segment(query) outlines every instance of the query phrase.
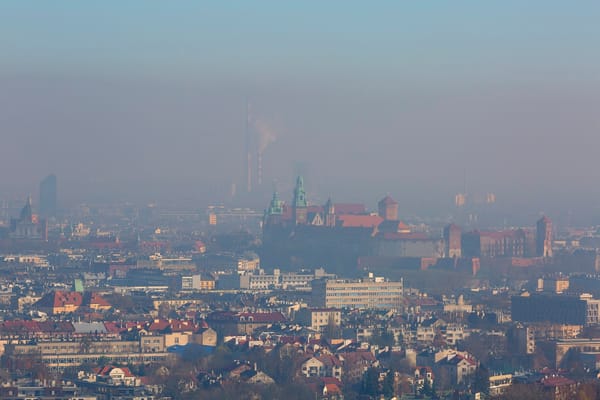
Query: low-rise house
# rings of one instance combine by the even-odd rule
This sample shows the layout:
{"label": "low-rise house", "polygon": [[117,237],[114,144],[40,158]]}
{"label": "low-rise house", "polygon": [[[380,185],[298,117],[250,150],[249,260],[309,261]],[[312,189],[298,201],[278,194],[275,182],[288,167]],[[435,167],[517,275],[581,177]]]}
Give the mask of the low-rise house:
{"label": "low-rise house", "polygon": [[414,374],[414,383],[416,391],[421,392],[427,384],[430,388],[433,387],[434,379],[434,375],[433,371],[431,367],[426,367],[420,366],[415,369]]}
{"label": "low-rise house", "polygon": [[416,338],[417,342],[421,343],[422,344],[427,343],[431,343],[434,341],[436,334],[434,327],[430,326],[419,326],[417,327]]}
{"label": "low-rise house", "polygon": [[353,382],[360,380],[368,368],[379,366],[379,363],[373,354],[367,350],[359,350],[357,351],[340,353],[339,357],[343,364],[344,368],[344,379]]}
{"label": "low-rise house", "polygon": [[542,387],[544,392],[548,395],[550,399],[555,400],[566,400],[575,399],[577,392],[577,383],[570,379],[560,376],[550,376],[552,377],[545,378],[541,381]]}
{"label": "low-rise house", "polygon": [[250,369],[245,371],[240,374],[240,380],[241,380],[247,383],[254,384],[259,384],[270,385],[275,383],[274,379],[265,373],[261,371],[254,369]]}
{"label": "low-rise house", "polygon": [[301,374],[306,377],[333,377],[341,380],[342,372],[342,362],[335,355],[322,355],[320,356],[314,356],[307,359],[301,366]]}
{"label": "low-rise house", "polygon": [[440,375],[449,377],[449,382],[444,382],[445,384],[449,383],[451,385],[458,385],[466,383],[468,377],[474,374],[479,364],[472,358],[456,353],[449,355],[438,362],[437,363],[437,369],[441,372]]}
{"label": "low-rise house", "polygon": [[464,326],[457,324],[448,324],[445,328],[444,334],[444,338],[447,344],[452,345],[456,345],[458,342],[463,340],[469,336],[469,331],[465,330]]}
{"label": "low-rise house", "polygon": [[316,331],[322,331],[329,326],[339,327],[341,323],[341,310],[331,308],[327,309],[323,308],[301,308],[295,315],[295,321]]}
{"label": "low-rise house", "polygon": [[242,312],[238,313],[234,312],[215,312],[208,315],[207,322],[219,333],[223,335],[245,335],[252,334],[257,329],[267,327],[273,324],[280,324],[288,321],[281,312]]}
{"label": "low-rise house", "polygon": [[38,310],[50,315],[71,314],[83,307],[95,312],[104,312],[111,309],[111,305],[101,296],[97,293],[89,292],[82,293],[74,291],[57,291],[48,292],[32,306]]}

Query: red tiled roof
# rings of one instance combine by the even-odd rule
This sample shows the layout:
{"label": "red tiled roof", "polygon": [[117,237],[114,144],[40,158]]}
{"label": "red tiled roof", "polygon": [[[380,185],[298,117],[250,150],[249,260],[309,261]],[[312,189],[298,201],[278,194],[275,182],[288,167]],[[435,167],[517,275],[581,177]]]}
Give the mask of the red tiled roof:
{"label": "red tiled roof", "polygon": [[71,322],[57,321],[52,321],[48,320],[48,321],[39,322],[39,328],[41,332],[52,333],[70,333],[75,331],[75,330]]}
{"label": "red tiled roof", "polygon": [[375,356],[369,351],[360,350],[352,352],[343,353],[343,357],[346,363],[350,365],[351,364],[359,364],[372,363],[376,361]]}
{"label": "red tiled roof", "polygon": [[542,380],[543,385],[546,387],[553,387],[569,385],[574,385],[575,383],[574,381],[565,377],[559,376],[552,376],[554,377],[549,377]]}
{"label": "red tiled roof", "polygon": [[342,385],[342,382],[338,379],[334,377],[321,377],[321,382],[322,380],[323,384],[332,384],[340,386]]}
{"label": "red tiled roof", "polygon": [[323,213],[324,209],[322,206],[315,205],[311,205],[307,207],[307,213]]}
{"label": "red tiled roof", "polygon": [[340,394],[341,394],[341,390],[337,384],[325,384],[325,388],[327,395]]}
{"label": "red tiled roof", "polygon": [[345,215],[355,215],[366,214],[366,208],[364,204],[356,203],[334,203],[334,206],[336,214]]}
{"label": "red tiled roof", "polygon": [[353,227],[374,228],[378,226],[384,219],[377,215],[360,215],[346,214],[344,215],[337,215],[337,219],[338,223],[341,227],[348,228]]}
{"label": "red tiled roof", "polygon": [[82,306],[82,294],[78,292],[59,291],[55,291],[46,294],[35,304],[39,307],[45,307],[49,308],[64,307],[68,305]]}
{"label": "red tiled roof", "polygon": [[171,320],[169,328],[171,332],[181,332],[194,331],[198,329],[198,325],[197,327],[192,321],[186,320]]}
{"label": "red tiled roof", "polygon": [[95,292],[86,292],[83,297],[83,303],[87,306],[92,307],[90,306],[95,305],[101,307],[109,307],[112,305],[106,301],[101,295]]}
{"label": "red tiled roof", "polygon": [[148,327],[147,329],[149,332],[152,331],[162,331],[168,328],[170,324],[168,320],[165,320],[157,319],[153,321],[152,321]]}
{"label": "red tiled roof", "polygon": [[126,367],[117,367],[110,365],[99,368],[97,371],[97,375],[106,376],[110,375],[110,372],[116,368],[120,368],[123,372],[125,377],[132,377],[134,376],[130,370]]}
{"label": "red tiled roof", "polygon": [[341,366],[341,362],[336,356],[330,355],[322,355],[320,356],[314,357],[325,365],[330,366]]}
{"label": "red tiled roof", "polygon": [[15,334],[39,332],[40,330],[39,323],[35,321],[17,320],[13,320],[9,321],[4,321],[0,323],[0,332],[7,334],[11,333]]}
{"label": "red tiled roof", "polygon": [[118,334],[126,330],[126,328],[124,327],[119,326],[114,322],[104,322],[105,330],[106,328],[107,333],[116,334]]}
{"label": "red tiled roof", "polygon": [[389,232],[385,232],[380,236],[387,240],[426,240],[430,238],[424,233],[411,233]]}

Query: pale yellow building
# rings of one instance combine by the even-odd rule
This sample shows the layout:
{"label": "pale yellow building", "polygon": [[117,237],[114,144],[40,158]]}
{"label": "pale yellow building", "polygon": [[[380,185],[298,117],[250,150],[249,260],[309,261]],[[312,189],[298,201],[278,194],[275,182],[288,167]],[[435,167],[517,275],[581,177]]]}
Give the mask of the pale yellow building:
{"label": "pale yellow building", "polygon": [[314,307],[335,308],[354,308],[363,309],[376,308],[397,309],[403,306],[403,281],[394,282],[388,281],[382,278],[370,276],[369,278],[361,280],[326,280],[324,279],[313,281],[312,286],[312,299]]}

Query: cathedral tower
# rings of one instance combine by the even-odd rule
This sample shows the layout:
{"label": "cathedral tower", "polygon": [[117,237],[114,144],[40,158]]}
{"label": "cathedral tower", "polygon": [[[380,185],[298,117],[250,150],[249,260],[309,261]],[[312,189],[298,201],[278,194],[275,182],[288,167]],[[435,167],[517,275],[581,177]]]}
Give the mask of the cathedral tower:
{"label": "cathedral tower", "polygon": [[336,224],[335,207],[330,197],[324,207],[324,212],[325,226],[328,227],[335,227]]}
{"label": "cathedral tower", "polygon": [[294,224],[298,225],[303,225],[307,223],[307,206],[306,195],[303,183],[303,179],[301,176],[297,176],[296,185],[294,191],[293,202],[292,207]]}

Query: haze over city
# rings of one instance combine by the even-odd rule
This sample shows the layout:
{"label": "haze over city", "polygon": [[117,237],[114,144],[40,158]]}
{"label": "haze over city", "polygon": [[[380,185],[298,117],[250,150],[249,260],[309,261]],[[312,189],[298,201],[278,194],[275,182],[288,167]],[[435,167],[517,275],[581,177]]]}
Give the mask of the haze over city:
{"label": "haze over city", "polygon": [[597,46],[599,5],[586,1],[586,11],[558,2],[504,2],[496,4],[460,2],[437,4],[390,2],[363,8],[349,2],[290,4],[271,2],[200,4],[195,2],[155,3],[135,2],[90,4],[4,2],[1,6],[0,115],[3,142],[1,147],[2,191],[17,196],[27,195],[43,175],[54,171],[61,180],[61,196],[69,203],[97,198],[143,201],[215,202],[227,194],[235,182],[238,193],[244,191],[244,132],[246,99],[257,116],[274,131],[273,140],[264,151],[264,199],[277,181],[281,191],[289,187],[297,171],[306,174],[308,188],[322,199],[332,196],[375,202],[367,193],[394,194],[408,211],[434,213],[452,204],[453,195],[462,189],[466,170],[468,187],[477,192],[494,192],[506,208],[528,206],[531,213],[574,209],[589,216],[599,216],[596,179],[600,97]]}
{"label": "haze over city", "polygon": [[11,1],[0,1],[0,400],[600,400],[600,188],[598,181],[600,137],[600,2],[540,1],[262,1]]}

